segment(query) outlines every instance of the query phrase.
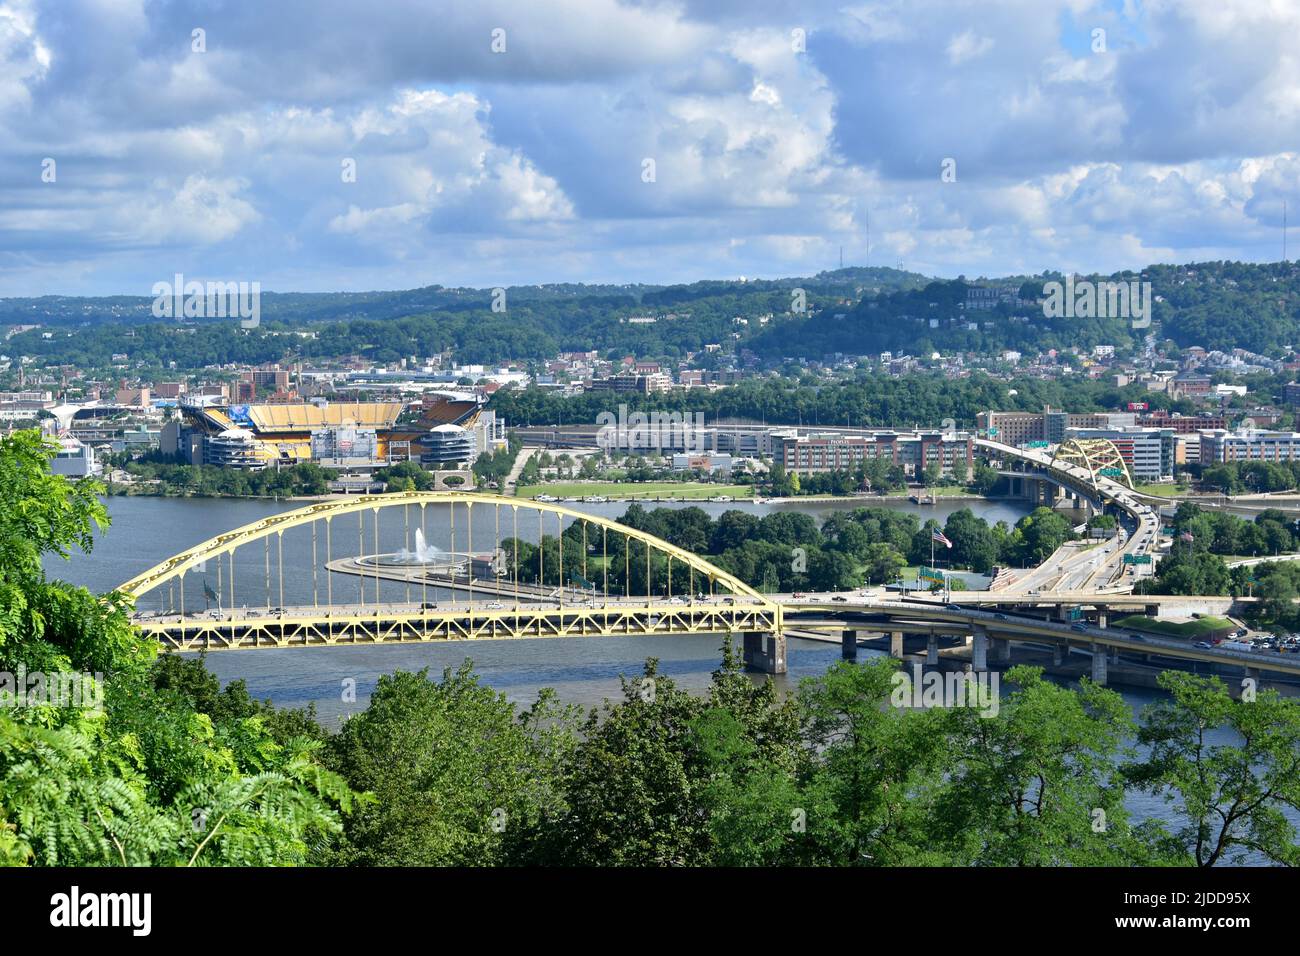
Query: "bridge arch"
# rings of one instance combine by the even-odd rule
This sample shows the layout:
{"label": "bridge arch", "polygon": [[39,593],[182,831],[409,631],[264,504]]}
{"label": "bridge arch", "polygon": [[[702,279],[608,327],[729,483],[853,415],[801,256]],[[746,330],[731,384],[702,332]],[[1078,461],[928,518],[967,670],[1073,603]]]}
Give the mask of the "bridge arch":
{"label": "bridge arch", "polygon": [[735,576],[693,553],[647,533],[605,518],[552,503],[473,492],[447,491],[407,491],[320,502],[258,520],[213,537],[171,557],[122,584],[117,590],[129,598],[136,599],[204,565],[207,561],[231,554],[238,548],[291,529],[348,515],[397,507],[439,505],[480,505],[549,514],[584,522],[637,541],[685,565],[735,594],[768,606],[776,606],[776,602]]}
{"label": "bridge arch", "polygon": [[1129,468],[1117,446],[1110,439],[1098,438],[1079,439],[1071,438],[1058,445],[1052,459],[1053,463],[1059,462],[1084,468],[1088,471],[1095,486],[1102,478],[1112,480],[1132,489],[1133,483]]}

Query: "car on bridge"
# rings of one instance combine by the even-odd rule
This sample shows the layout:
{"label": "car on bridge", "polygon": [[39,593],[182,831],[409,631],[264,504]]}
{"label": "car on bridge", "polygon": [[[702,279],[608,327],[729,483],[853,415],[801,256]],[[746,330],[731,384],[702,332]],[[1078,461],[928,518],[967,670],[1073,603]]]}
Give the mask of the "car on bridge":
{"label": "car on bridge", "polygon": [[1083,632],[1088,632],[1090,629],[1089,625],[1082,623],[1076,623],[1071,626],[1072,631]]}

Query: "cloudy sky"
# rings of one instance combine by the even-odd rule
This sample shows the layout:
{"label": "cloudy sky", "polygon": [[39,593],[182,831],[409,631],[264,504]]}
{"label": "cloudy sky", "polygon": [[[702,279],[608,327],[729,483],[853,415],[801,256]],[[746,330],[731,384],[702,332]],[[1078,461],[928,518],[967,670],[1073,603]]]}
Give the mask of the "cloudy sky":
{"label": "cloudy sky", "polygon": [[1279,260],[1282,201],[1300,220],[1300,0],[677,0],[0,0],[0,295],[149,293],[153,282],[170,278],[260,281],[264,290],[343,290],[548,282],[671,282],[713,277],[801,275],[845,264],[895,265],[944,276],[1115,269],[1198,259]]}

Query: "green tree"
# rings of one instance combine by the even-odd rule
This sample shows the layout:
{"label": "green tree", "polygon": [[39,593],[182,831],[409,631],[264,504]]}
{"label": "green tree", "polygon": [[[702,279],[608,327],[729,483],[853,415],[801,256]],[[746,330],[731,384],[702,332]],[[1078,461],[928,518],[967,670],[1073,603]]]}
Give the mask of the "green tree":
{"label": "green tree", "polygon": [[955,864],[1004,866],[1117,864],[1127,862],[1137,847],[1124,810],[1124,787],[1116,763],[1133,723],[1126,704],[1118,694],[1085,680],[1076,691],[1042,680],[1041,669],[1019,666],[1004,675],[1016,689],[1002,700],[995,715],[975,707],[951,707],[940,712],[949,757],[945,760],[945,781],[929,822],[937,845],[945,848]]}
{"label": "green tree", "polygon": [[91,546],[93,528],[107,523],[93,480],[74,484],[48,471],[54,449],[35,432],[20,432],[0,440],[0,654],[6,669],[45,672],[96,671],[79,678],[102,690],[102,709],[63,705],[59,700],[6,709],[0,716],[0,862],[54,865],[283,865],[307,862],[310,848],[339,827],[339,812],[352,809],[355,794],[318,762],[319,738],[295,732],[292,717],[278,724],[274,733],[266,716],[236,691],[220,695],[211,684],[195,680],[187,667],[152,663],[158,648],[129,625],[126,602],[116,595],[102,598],[45,576],[40,557]]}
{"label": "green tree", "polygon": [[1170,696],[1143,709],[1138,741],[1150,749],[1145,759],[1129,763],[1124,770],[1136,788],[1161,795],[1186,823],[1171,830],[1164,824],[1153,825],[1159,836],[1156,844],[1173,862],[1203,867],[1241,864],[1251,852],[1272,862],[1292,866],[1300,865],[1296,826],[1287,818],[1286,811],[1300,811],[1300,703],[1270,690],[1234,700],[1220,679],[1166,670],[1157,680]]}
{"label": "green tree", "polygon": [[[366,710],[348,720],[329,746],[329,765],[355,788],[373,793],[376,799],[347,819],[343,834],[325,857],[330,864],[377,865],[491,865],[505,861],[508,852],[507,833],[513,828],[528,829],[558,798],[553,748],[566,746],[566,736],[537,735],[536,721],[520,720],[505,695],[480,684],[467,660],[457,671],[446,670],[440,682],[429,681],[426,670],[381,677]],[[539,703],[548,716],[569,717],[549,696]]]}
{"label": "green tree", "polygon": [[803,862],[824,865],[920,865],[942,863],[945,859],[928,846],[924,827],[934,786],[941,769],[942,739],[936,732],[936,715],[923,712],[902,713],[885,706],[893,690],[896,662],[885,659],[861,664],[839,662],[819,678],[807,678],[800,684],[799,703],[805,743],[801,780],[806,818],[806,839]]}

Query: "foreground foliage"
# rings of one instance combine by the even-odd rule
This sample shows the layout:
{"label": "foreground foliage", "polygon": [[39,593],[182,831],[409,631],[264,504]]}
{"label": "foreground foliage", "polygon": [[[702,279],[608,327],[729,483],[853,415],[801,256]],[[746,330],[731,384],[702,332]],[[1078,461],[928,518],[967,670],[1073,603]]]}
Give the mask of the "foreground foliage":
{"label": "foreground foliage", "polygon": [[[52,450],[36,432],[19,432],[0,440],[0,669],[13,676],[0,715],[0,863],[60,865],[280,865],[306,862],[311,851],[340,828],[340,813],[352,807],[355,794],[319,760],[320,734],[309,715],[281,714],[251,700],[240,683],[221,691],[201,661],[155,660],[156,648],[131,627],[123,601],[46,579],[40,559],[47,554],[66,555],[71,547],[92,548],[94,531],[108,522],[95,482],[73,483],[48,471]],[[103,693],[89,695],[99,706],[63,706],[64,700],[32,699],[15,677],[21,669],[46,675],[77,673]]]}

